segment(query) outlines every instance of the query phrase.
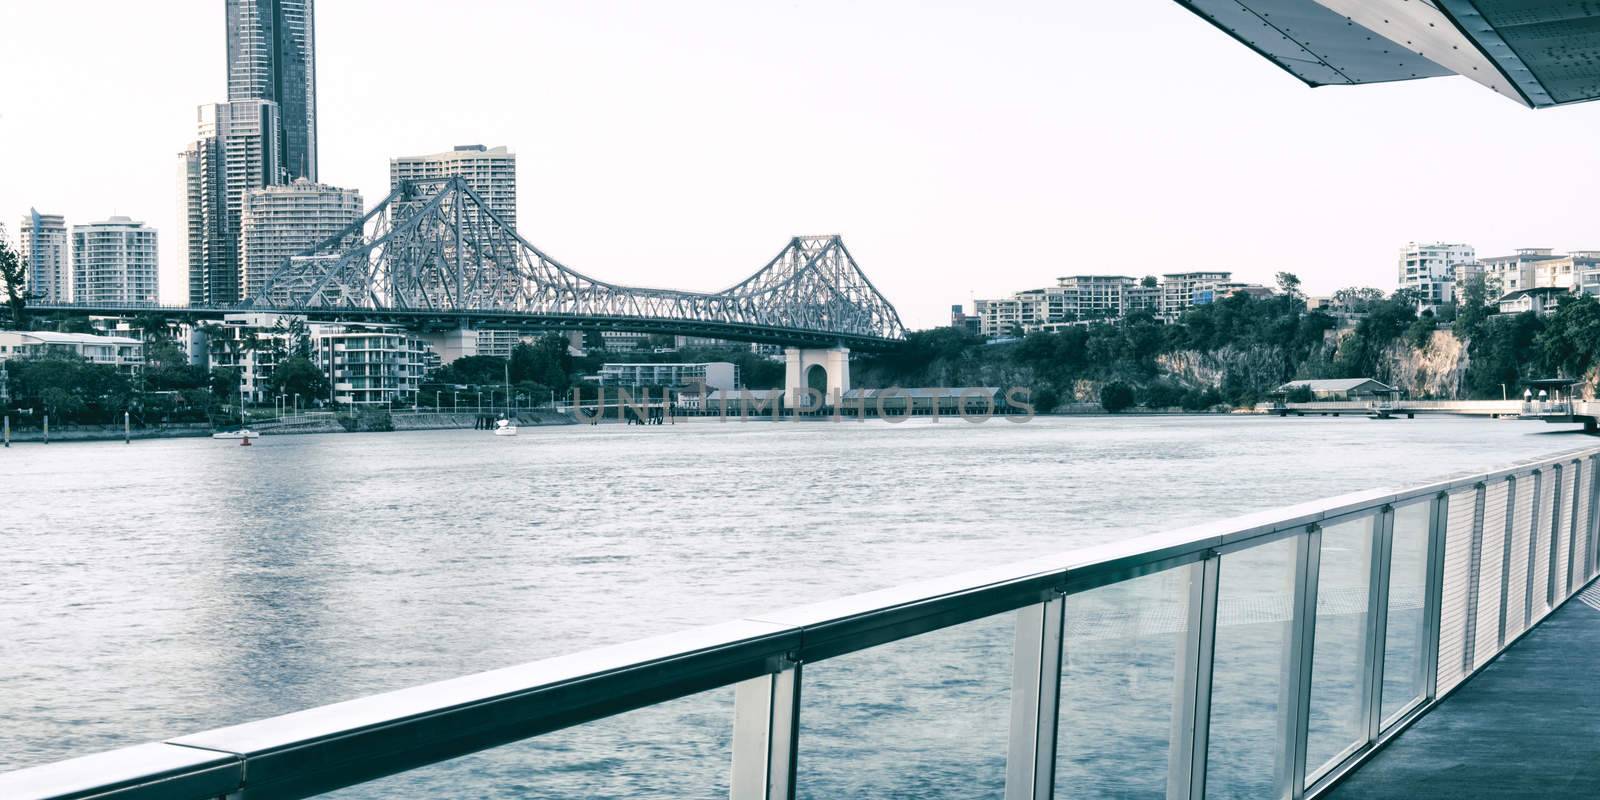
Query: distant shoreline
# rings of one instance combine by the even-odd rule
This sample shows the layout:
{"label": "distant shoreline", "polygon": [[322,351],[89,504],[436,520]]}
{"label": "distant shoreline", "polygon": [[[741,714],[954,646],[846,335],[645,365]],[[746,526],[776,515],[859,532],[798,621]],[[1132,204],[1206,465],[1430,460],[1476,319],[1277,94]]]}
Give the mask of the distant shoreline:
{"label": "distant shoreline", "polygon": [[[387,416],[387,428],[358,425],[351,429],[334,419],[324,418],[297,424],[266,423],[254,428],[264,437],[371,432],[398,433],[428,430],[472,430],[478,414],[415,414],[398,413]],[[201,423],[130,429],[126,434],[120,425],[71,427],[66,429],[53,428],[50,432],[48,443],[148,440],[209,437],[217,430],[210,425]],[[535,411],[518,413],[518,424],[530,427],[564,426],[578,424],[569,416],[557,413]],[[13,427],[10,440],[12,444],[47,444],[42,430],[31,428],[19,430]]]}

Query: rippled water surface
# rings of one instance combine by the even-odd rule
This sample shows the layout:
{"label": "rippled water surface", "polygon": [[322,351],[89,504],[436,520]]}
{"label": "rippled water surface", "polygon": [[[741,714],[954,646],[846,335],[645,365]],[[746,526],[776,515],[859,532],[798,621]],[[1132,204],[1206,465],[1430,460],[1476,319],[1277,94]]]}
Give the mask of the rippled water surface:
{"label": "rippled water surface", "polygon": [[[750,423],[534,428],[511,440],[470,431],[270,437],[249,448],[210,439],[12,446],[0,458],[0,771],[232,723],[743,615],[1364,488],[1410,484],[1587,445],[1590,441],[1538,423],[1506,421],[1142,417],[971,423]],[[808,666],[802,740],[802,796],[965,797],[993,792],[1003,768],[1011,615]],[[724,796],[732,694],[721,690],[346,791],[347,796]]]}

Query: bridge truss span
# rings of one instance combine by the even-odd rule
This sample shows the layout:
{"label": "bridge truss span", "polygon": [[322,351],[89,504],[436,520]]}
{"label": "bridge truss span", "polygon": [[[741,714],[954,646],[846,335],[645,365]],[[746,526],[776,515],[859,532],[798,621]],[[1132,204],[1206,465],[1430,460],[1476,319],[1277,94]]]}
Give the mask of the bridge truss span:
{"label": "bridge truss span", "polygon": [[396,317],[435,316],[571,328],[672,332],[804,345],[833,344],[880,350],[903,340],[904,328],[895,310],[864,275],[839,236],[795,237],[758,272],[722,292],[706,293],[623,286],[595,279],[565,266],[517,234],[461,178],[403,183],[357,222],[305,252],[285,260],[248,304],[261,310]]}

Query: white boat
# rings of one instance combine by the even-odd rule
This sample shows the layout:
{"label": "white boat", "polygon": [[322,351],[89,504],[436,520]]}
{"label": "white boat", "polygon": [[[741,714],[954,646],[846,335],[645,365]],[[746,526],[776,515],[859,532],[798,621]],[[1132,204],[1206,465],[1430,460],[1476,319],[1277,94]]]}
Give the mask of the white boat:
{"label": "white boat", "polygon": [[236,431],[217,432],[212,435],[213,439],[233,440],[242,439],[259,438],[261,434],[247,429],[241,429]]}
{"label": "white boat", "polygon": [[[517,436],[517,426],[507,417],[501,417],[496,421],[493,433],[497,436]],[[512,405],[510,401],[511,396],[509,378],[509,359],[503,367],[505,371],[505,383],[507,402],[508,407]]]}

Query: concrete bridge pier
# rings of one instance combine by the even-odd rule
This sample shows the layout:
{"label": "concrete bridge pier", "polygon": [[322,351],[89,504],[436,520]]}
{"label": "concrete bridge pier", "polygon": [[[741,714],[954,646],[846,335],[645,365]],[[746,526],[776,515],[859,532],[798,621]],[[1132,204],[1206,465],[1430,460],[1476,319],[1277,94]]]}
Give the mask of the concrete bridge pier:
{"label": "concrete bridge pier", "polygon": [[477,334],[475,330],[464,326],[451,330],[421,333],[419,335],[440,358],[442,364],[448,364],[462,357],[478,355]]}
{"label": "concrete bridge pier", "polygon": [[820,404],[825,405],[835,397],[840,397],[851,388],[849,369],[849,349],[844,347],[828,348],[791,348],[785,350],[786,360],[785,401],[794,411],[810,411],[819,407],[812,396],[804,391],[808,388],[815,390],[820,396]]}

